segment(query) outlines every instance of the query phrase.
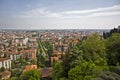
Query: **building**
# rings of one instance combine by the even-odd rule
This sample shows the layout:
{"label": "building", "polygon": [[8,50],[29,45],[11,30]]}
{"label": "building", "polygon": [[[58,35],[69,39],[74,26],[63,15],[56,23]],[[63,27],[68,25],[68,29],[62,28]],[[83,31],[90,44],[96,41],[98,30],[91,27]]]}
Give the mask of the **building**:
{"label": "building", "polygon": [[23,71],[24,72],[31,70],[37,69],[37,65],[27,65]]}
{"label": "building", "polygon": [[21,55],[19,54],[20,53],[15,51],[11,53],[13,54],[10,55],[11,60],[12,60],[16,61],[18,58],[19,60]]}
{"label": "building", "polygon": [[3,67],[6,69],[11,69],[11,59],[9,58],[0,58],[0,68]]}
{"label": "building", "polygon": [[22,50],[20,53],[22,58],[25,59],[31,60],[36,59],[36,50],[35,49],[33,50]]}

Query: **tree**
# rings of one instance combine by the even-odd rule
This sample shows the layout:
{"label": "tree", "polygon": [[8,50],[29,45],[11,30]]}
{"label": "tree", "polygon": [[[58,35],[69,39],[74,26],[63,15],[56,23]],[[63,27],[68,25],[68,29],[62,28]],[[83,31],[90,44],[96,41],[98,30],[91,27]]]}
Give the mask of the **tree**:
{"label": "tree", "polygon": [[12,60],[11,64],[11,68],[14,69],[16,66],[14,62]]}
{"label": "tree", "polygon": [[88,37],[88,39],[84,41],[83,41],[82,45],[83,47],[84,59],[87,61],[93,61],[93,62],[99,58],[100,57],[105,59],[106,58],[106,54],[105,49],[106,51],[105,45],[105,41],[101,39],[101,37],[99,35],[95,34],[91,35],[93,36]]}
{"label": "tree", "polygon": [[18,68],[14,68],[16,69],[12,69],[11,72],[11,76],[14,77],[19,77],[21,75],[22,71],[22,69]]}
{"label": "tree", "polygon": [[113,72],[107,71],[102,72],[97,78],[93,79],[95,80],[120,80],[120,75],[117,74]]}
{"label": "tree", "polygon": [[31,59],[31,64],[36,64],[37,62],[34,58],[32,61]]}
{"label": "tree", "polygon": [[58,80],[63,77],[63,67],[60,63],[56,63],[56,61],[53,65],[53,80]]}
{"label": "tree", "polygon": [[20,59],[20,62],[22,66],[26,65],[27,63],[28,62],[24,59]]}
{"label": "tree", "polygon": [[80,42],[75,46],[74,46],[68,54],[68,57],[70,68],[76,67],[75,66],[84,61],[83,57],[84,59],[83,54],[84,56],[82,48],[82,43]]}
{"label": "tree", "polygon": [[109,65],[115,66],[116,64],[120,64],[120,34],[119,33],[115,33],[113,34],[112,35],[112,36],[106,40],[107,56],[108,60],[107,60]]}
{"label": "tree", "polygon": [[45,67],[45,65],[39,61],[38,63],[37,61],[37,66],[41,68]]}
{"label": "tree", "polygon": [[75,68],[70,69],[69,73],[68,74],[69,79],[72,80],[90,80],[97,76],[98,76],[98,74],[103,70],[98,66],[97,66],[93,63],[87,62],[82,63],[80,66],[76,66]]}
{"label": "tree", "polygon": [[32,70],[25,72],[20,76],[20,80],[41,80],[41,74],[37,69],[33,69],[35,70]]}
{"label": "tree", "polygon": [[2,66],[0,69],[0,72],[4,72],[5,70],[4,66],[3,68]]}
{"label": "tree", "polygon": [[18,78],[16,77],[11,77],[10,80],[18,80]]}

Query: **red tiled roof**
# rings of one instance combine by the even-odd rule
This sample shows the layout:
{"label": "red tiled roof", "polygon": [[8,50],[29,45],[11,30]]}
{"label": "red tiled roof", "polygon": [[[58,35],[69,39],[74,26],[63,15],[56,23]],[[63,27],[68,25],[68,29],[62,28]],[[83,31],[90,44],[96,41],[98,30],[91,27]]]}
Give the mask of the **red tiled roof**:
{"label": "red tiled roof", "polygon": [[51,77],[52,76],[52,72],[53,68],[52,67],[48,67],[46,68],[40,68],[39,70],[41,73],[43,78],[47,77]]}
{"label": "red tiled roof", "polygon": [[12,52],[12,54],[20,54],[17,52]]}
{"label": "red tiled roof", "polygon": [[27,65],[23,71],[23,72],[28,71],[33,69],[37,69],[37,65]]}
{"label": "red tiled roof", "polygon": [[60,51],[57,50],[53,50],[53,54],[61,54]]}
{"label": "red tiled roof", "polygon": [[11,58],[0,58],[0,61],[9,60]]}

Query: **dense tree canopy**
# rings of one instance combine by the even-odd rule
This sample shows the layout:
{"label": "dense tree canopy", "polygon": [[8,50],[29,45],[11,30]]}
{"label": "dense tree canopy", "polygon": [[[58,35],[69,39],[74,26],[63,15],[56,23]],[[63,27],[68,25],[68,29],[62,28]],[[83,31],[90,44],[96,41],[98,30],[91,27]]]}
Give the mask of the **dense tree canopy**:
{"label": "dense tree canopy", "polygon": [[120,64],[120,34],[119,33],[115,33],[113,34],[112,35],[112,36],[106,40],[106,47],[108,56],[107,57],[109,66],[110,65],[115,65]]}
{"label": "dense tree canopy", "polygon": [[99,57],[104,58],[106,57],[105,49],[105,45],[104,41],[99,35],[95,34],[91,35],[93,36],[88,37],[88,39],[82,42],[84,43],[82,43],[83,47],[84,57],[87,61],[91,61],[92,59],[93,62],[99,58]]}
{"label": "dense tree canopy", "polygon": [[62,75],[63,71],[63,68],[61,64],[59,63],[54,63],[53,68],[53,80],[58,80],[63,77],[63,73]]}
{"label": "dense tree canopy", "polygon": [[[68,74],[69,75],[69,79],[72,80],[90,80],[97,76],[101,71],[102,71],[100,67],[95,65],[94,63],[86,62],[84,63],[82,63],[81,66],[76,66],[76,67],[71,69]],[[98,72],[98,70],[99,70],[99,71]]]}

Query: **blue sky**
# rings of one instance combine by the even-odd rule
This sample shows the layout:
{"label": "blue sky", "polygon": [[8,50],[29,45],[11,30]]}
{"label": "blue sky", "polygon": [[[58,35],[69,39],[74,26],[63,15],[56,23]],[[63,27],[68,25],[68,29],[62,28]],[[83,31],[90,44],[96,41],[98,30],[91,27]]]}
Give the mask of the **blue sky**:
{"label": "blue sky", "polygon": [[120,0],[0,0],[0,29],[4,28],[15,29],[110,29],[119,25],[120,25]]}

